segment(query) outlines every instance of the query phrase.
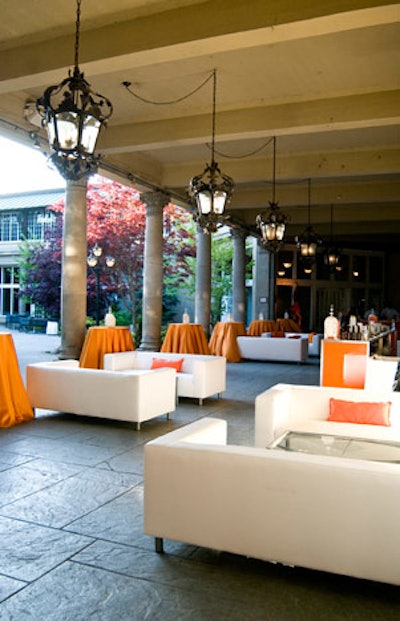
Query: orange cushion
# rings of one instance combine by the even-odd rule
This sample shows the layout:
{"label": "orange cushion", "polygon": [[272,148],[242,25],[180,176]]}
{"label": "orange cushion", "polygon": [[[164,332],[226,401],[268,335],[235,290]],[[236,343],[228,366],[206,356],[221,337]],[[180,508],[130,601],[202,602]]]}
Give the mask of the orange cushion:
{"label": "orange cushion", "polygon": [[164,368],[166,367],[173,368],[178,372],[181,372],[182,365],[184,360],[183,358],[175,360],[158,358],[153,358],[152,361],[151,369]]}
{"label": "orange cushion", "polygon": [[291,335],[287,338],[292,339],[299,339],[302,337],[299,335]]}
{"label": "orange cushion", "polygon": [[330,398],[330,411],[327,421],[344,422],[375,425],[390,426],[390,414],[391,402],[354,402]]}
{"label": "orange cushion", "polygon": [[284,331],[274,331],[272,332],[271,333],[271,337],[274,338],[280,338],[284,337]]}

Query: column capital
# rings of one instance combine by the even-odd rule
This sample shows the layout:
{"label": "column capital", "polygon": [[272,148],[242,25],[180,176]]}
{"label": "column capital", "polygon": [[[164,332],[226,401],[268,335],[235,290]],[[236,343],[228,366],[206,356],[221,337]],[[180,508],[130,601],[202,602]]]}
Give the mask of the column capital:
{"label": "column capital", "polygon": [[170,203],[170,196],[166,193],[160,190],[161,191],[155,191],[145,192],[141,194],[141,200],[146,204],[147,212],[156,212],[163,208]]}
{"label": "column capital", "polygon": [[230,233],[231,233],[231,237],[234,238],[243,240],[244,239],[247,237],[247,234],[245,230],[241,228],[231,228]]}

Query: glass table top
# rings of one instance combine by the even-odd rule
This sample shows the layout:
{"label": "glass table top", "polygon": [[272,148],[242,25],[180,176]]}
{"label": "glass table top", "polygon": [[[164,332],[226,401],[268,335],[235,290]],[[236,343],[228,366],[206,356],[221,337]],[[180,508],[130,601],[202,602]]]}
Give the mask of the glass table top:
{"label": "glass table top", "polygon": [[268,448],[289,451],[348,458],[395,463],[400,463],[400,442],[383,441],[334,435],[328,435],[304,432],[287,431],[281,436]]}

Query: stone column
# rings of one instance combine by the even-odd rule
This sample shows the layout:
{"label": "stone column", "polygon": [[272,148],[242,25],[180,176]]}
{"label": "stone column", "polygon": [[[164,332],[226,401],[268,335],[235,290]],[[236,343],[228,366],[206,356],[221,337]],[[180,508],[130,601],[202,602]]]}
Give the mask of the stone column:
{"label": "stone column", "polygon": [[245,245],[246,235],[243,230],[232,229],[233,246],[233,266],[232,289],[233,320],[236,321],[246,323],[246,262]]}
{"label": "stone column", "polygon": [[196,266],[195,308],[195,323],[199,323],[202,325],[207,338],[208,338],[210,331],[211,299],[211,235],[204,233],[201,227],[197,225],[196,230],[197,249]]}
{"label": "stone column", "polygon": [[254,239],[253,251],[254,263],[253,269],[252,316],[253,319],[258,319],[260,313],[263,314],[264,319],[274,319],[274,255],[260,246],[257,239]]}
{"label": "stone column", "polygon": [[78,359],[80,354],[85,336],[87,305],[87,217],[87,205],[86,201],[87,185],[87,177],[77,181],[68,181],[66,187],[65,210],[64,216],[63,231],[62,271],[61,282],[61,346],[59,358],[64,359],[71,358]]}
{"label": "stone column", "polygon": [[146,222],[143,277],[142,331],[141,350],[158,351],[161,343],[162,307],[163,272],[163,208],[170,202],[170,198],[162,192],[158,191],[141,194],[141,199],[146,205]]}

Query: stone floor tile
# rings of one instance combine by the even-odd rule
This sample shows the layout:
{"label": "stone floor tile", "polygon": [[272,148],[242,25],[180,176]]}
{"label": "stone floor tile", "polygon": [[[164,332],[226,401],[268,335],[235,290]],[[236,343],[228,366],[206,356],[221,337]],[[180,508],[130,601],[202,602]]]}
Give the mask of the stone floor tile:
{"label": "stone floor tile", "polygon": [[[25,522],[8,519],[0,516],[0,529],[1,551],[0,573],[4,576],[22,581],[31,582],[69,558],[92,542],[92,538],[74,534],[55,529],[47,528]],[[2,611],[0,607],[0,617],[2,620]]]}
{"label": "stone floor tile", "polygon": [[108,541],[137,546],[143,546],[150,550],[154,549],[153,539],[144,535],[143,530],[143,485],[138,485],[131,490],[121,495],[69,524],[66,528],[69,532],[77,533],[95,538],[103,539]]}
{"label": "stone floor tile", "polygon": [[6,506],[0,508],[0,513],[6,516],[29,521],[34,523],[57,528],[61,528],[73,521],[91,512],[139,483],[141,479],[137,476],[121,473],[116,473],[98,469],[87,469],[78,476],[70,477],[36,493]]}
{"label": "stone floor tile", "polygon": [[27,583],[19,580],[16,580],[0,574],[0,616],[1,614],[1,602],[17,592],[21,589],[25,587]]}
{"label": "stone floor tile", "polygon": [[[66,563],[54,571],[51,576],[45,576],[4,603],[1,608],[2,621],[37,621],[42,618],[48,621],[73,621],[91,619],[98,621],[183,621],[203,621],[207,619],[228,619],[232,621],[244,621],[247,617],[248,609],[247,604],[239,604],[233,597],[223,601],[224,617],[220,615],[221,599],[209,599],[202,593],[191,593],[177,587],[168,587],[149,581],[132,578],[73,563]],[[253,621],[265,621],[268,607],[265,602],[262,613],[253,609],[251,617]]]}
{"label": "stone floor tile", "polygon": [[[0,471],[6,470],[23,464],[27,464],[35,459],[29,456],[19,455],[6,451],[8,450],[1,449],[0,456]],[[1,502],[1,496],[0,498],[0,504]]]}
{"label": "stone floor tile", "polygon": [[109,470],[117,472],[122,472],[136,474],[143,477],[143,453],[144,445],[138,445],[131,449],[123,452],[118,455],[98,464],[96,468]]}
{"label": "stone floor tile", "polygon": [[[364,615],[372,620],[375,613],[379,619],[380,599],[384,594],[388,600],[384,610],[388,619],[395,619],[400,596],[394,587],[317,572],[267,563],[230,554],[195,548],[195,552],[188,558],[176,557],[177,548],[175,543],[167,554],[158,554],[102,541],[98,541],[73,557],[73,561],[134,577],[200,594],[208,600],[223,600],[234,599],[238,605],[252,603],[248,613],[269,612],[268,619],[292,619],[296,621],[302,619],[334,619],[338,621],[347,618],[348,605],[351,601],[352,618],[365,619]],[[173,543],[167,540],[166,549]]]}
{"label": "stone floor tile", "polygon": [[49,459],[60,462],[80,465],[93,466],[115,455],[118,450],[114,447],[92,445],[79,442],[74,434],[74,438],[67,441],[65,438],[58,440],[45,438],[41,438],[36,436],[28,437],[15,441],[11,441],[8,446],[9,451],[17,454],[28,455],[45,459]]}
{"label": "stone floor tile", "polygon": [[[19,499],[29,496],[54,484],[76,473],[78,468],[65,467],[57,468],[48,463],[46,464],[42,461],[31,459],[28,463],[4,470],[0,474],[0,511],[7,505]],[[32,501],[28,499],[28,504]]]}

